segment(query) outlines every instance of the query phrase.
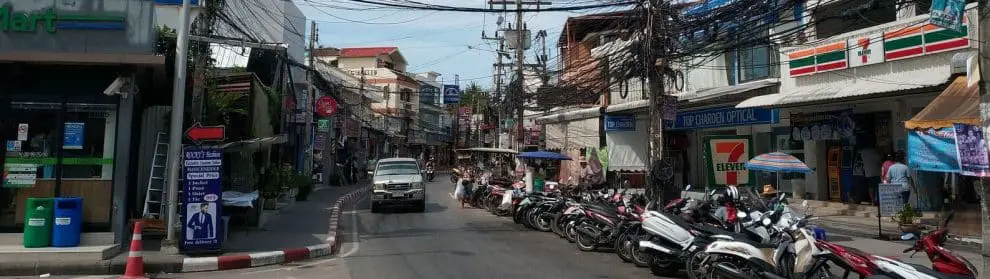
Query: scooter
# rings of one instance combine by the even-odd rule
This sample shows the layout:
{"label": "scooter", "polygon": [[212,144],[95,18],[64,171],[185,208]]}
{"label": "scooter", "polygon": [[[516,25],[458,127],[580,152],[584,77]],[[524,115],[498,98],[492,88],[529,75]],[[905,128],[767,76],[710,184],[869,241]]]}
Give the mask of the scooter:
{"label": "scooter", "polygon": [[[946,275],[955,276],[977,277],[978,272],[974,265],[964,258],[942,247],[948,237],[948,231],[944,226],[936,230],[925,235],[912,246],[904,250],[903,253],[913,252],[910,257],[912,257],[919,252],[925,252],[932,263],[932,270]],[[946,224],[953,214],[951,212],[943,223]]]}
{"label": "scooter", "polygon": [[434,168],[431,166],[432,167],[428,167],[426,171],[426,177],[428,182],[432,182],[434,180],[435,176],[434,172]]}

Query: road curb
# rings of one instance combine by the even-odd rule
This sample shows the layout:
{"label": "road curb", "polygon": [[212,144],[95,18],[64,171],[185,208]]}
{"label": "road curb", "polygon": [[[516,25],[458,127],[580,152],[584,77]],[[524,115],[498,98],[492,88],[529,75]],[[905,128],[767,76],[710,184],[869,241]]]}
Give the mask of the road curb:
{"label": "road curb", "polygon": [[181,268],[177,273],[197,272],[240,269],[280,264],[297,261],[329,256],[340,247],[336,243],[341,212],[344,206],[365,194],[370,186],[366,186],[357,189],[337,199],[330,209],[328,235],[324,244],[285,249],[278,251],[257,252],[241,255],[231,255],[212,257],[191,257],[183,258]]}

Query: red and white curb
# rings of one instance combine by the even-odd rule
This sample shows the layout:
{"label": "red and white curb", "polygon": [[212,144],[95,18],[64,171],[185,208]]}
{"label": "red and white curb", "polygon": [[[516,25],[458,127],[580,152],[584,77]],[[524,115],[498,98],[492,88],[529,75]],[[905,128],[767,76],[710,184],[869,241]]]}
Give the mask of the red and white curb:
{"label": "red and white curb", "polygon": [[182,264],[180,272],[196,272],[238,269],[280,264],[331,255],[336,247],[336,239],[341,210],[343,206],[367,193],[370,186],[360,188],[341,197],[331,207],[329,227],[327,243],[277,251],[259,252],[241,255],[232,255],[213,257],[194,257],[184,258]]}

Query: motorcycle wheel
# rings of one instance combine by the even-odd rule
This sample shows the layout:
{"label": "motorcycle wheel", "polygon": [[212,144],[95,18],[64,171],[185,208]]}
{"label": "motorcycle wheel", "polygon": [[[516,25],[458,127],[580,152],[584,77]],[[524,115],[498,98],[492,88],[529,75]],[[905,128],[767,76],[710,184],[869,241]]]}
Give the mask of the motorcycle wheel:
{"label": "motorcycle wheel", "polygon": [[535,229],[542,232],[548,232],[552,230],[551,226],[552,220],[553,222],[552,215],[546,212],[542,212],[534,215],[534,219],[532,223]]}
{"label": "motorcycle wheel", "polygon": [[615,251],[619,258],[626,262],[632,262],[632,238],[629,234],[620,235],[615,246]]}
{"label": "motorcycle wheel", "polygon": [[670,257],[663,255],[659,255],[653,254],[653,256],[649,263],[649,267],[651,271],[654,275],[661,276],[671,276],[679,271],[679,267],[675,261]]}
{"label": "motorcycle wheel", "polygon": [[645,251],[640,251],[639,248],[638,241],[650,240],[648,235],[641,234],[636,237],[631,238],[632,242],[629,248],[632,262],[634,264],[638,267],[648,267],[653,257],[652,253]]}
{"label": "motorcycle wheel", "polygon": [[524,222],[524,220],[525,210],[518,210],[512,215],[514,223],[518,224],[522,224],[527,227],[528,227]]}
{"label": "motorcycle wheel", "polygon": [[568,241],[568,242],[572,243],[576,242],[577,238],[577,234],[579,234],[576,230],[576,221],[572,220],[569,220],[564,229],[565,233],[565,237]]}
{"label": "motorcycle wheel", "polygon": [[582,251],[587,252],[595,251],[598,247],[597,240],[589,236],[582,233],[578,232],[576,242],[578,249]]}
{"label": "motorcycle wheel", "polygon": [[751,270],[756,267],[752,267],[746,260],[734,257],[720,256],[716,256],[712,255],[706,263],[705,266],[705,279],[732,279],[734,278],[720,276],[713,267],[718,264],[723,264],[740,271],[745,274],[749,278],[758,278],[760,277]]}
{"label": "motorcycle wheel", "polygon": [[689,279],[702,279],[706,278],[707,270],[706,266],[702,266],[708,256],[708,254],[701,251],[693,253],[687,257],[685,265],[685,270],[687,274]]}

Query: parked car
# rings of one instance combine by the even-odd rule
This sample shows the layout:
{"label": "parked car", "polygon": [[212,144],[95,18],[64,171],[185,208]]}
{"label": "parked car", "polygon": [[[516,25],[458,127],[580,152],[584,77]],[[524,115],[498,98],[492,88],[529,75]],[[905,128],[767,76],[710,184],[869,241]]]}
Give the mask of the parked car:
{"label": "parked car", "polygon": [[412,158],[391,158],[378,160],[372,175],[373,186],[371,196],[371,212],[378,213],[383,206],[400,205],[409,205],[414,206],[415,210],[419,212],[425,211],[426,195],[424,187],[423,174],[416,159]]}

